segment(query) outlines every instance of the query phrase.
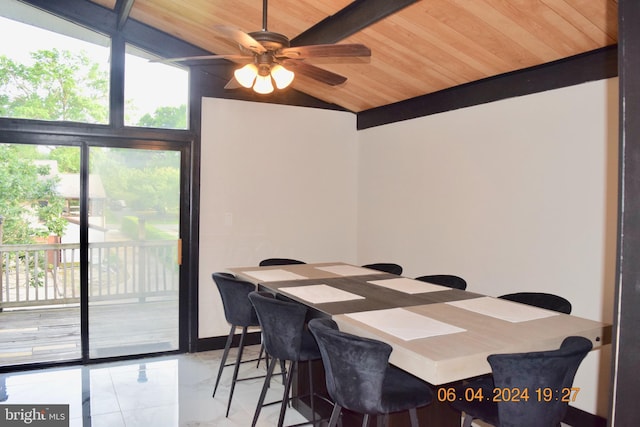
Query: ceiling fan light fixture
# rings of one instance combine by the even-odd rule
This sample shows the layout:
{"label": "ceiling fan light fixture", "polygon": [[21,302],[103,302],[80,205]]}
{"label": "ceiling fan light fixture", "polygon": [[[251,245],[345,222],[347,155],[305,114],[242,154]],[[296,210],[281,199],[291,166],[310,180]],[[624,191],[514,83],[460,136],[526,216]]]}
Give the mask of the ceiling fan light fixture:
{"label": "ceiling fan light fixture", "polygon": [[288,70],[281,65],[277,64],[272,67],[271,72],[271,76],[275,82],[278,89],[283,89],[290,85],[293,80],[295,75],[292,71]]}
{"label": "ceiling fan light fixture", "polygon": [[250,88],[253,86],[257,76],[258,76],[258,69],[256,65],[252,63],[250,63],[234,71],[234,76],[237,81],[241,85],[246,88]]}
{"label": "ceiling fan light fixture", "polygon": [[262,94],[267,94],[271,93],[275,90],[271,81],[271,77],[268,73],[266,76],[258,75],[253,86],[253,90],[257,93]]}

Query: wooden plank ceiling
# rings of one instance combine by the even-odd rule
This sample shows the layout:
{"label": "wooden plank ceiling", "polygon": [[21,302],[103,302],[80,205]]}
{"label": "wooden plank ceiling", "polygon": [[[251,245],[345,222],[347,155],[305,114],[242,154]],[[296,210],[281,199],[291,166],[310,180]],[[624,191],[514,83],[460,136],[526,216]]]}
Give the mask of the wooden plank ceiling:
{"label": "wooden plank ceiling", "polygon": [[[332,87],[303,76],[297,75],[292,86],[299,91],[354,112],[394,103],[470,82],[568,57],[617,43],[617,0],[420,0],[338,42],[366,44],[372,51],[371,59],[338,62],[314,59],[306,61],[349,78],[343,85]],[[262,30],[262,0],[134,0],[129,17],[216,54],[239,54],[238,45],[222,37],[212,27],[219,24],[235,27],[246,32]],[[268,30],[286,35],[291,39],[349,5],[350,0],[271,0],[268,5]],[[112,10],[116,7],[116,0],[92,0]]]}

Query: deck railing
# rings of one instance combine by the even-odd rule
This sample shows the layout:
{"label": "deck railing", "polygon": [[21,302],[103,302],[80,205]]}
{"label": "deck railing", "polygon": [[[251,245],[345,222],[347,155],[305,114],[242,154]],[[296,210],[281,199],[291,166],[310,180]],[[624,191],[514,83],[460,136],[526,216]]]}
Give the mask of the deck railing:
{"label": "deck railing", "polygon": [[[90,301],[108,300],[126,298],[143,299],[177,294],[179,284],[176,241],[123,241],[119,242],[89,243],[88,290]],[[0,309],[12,307],[42,306],[60,304],[72,304],[80,302],[80,244],[34,244],[32,245],[0,245]]]}

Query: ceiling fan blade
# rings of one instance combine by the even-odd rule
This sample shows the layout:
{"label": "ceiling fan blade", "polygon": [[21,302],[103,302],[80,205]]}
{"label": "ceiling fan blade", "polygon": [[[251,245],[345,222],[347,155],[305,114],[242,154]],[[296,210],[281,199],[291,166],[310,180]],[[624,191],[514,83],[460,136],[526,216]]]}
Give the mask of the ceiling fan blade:
{"label": "ceiling fan blade", "polygon": [[169,63],[185,61],[196,60],[226,59],[236,61],[250,60],[254,57],[250,56],[233,54],[223,54],[221,55],[203,55],[197,56],[181,57],[149,60],[150,63]]}
{"label": "ceiling fan blade", "polygon": [[224,89],[236,89],[241,87],[241,86],[234,76],[229,81],[224,87]]}
{"label": "ceiling fan blade", "polygon": [[265,47],[251,36],[248,34],[240,30],[233,27],[222,25],[215,25],[214,29],[228,38],[234,40],[241,46],[253,52],[258,53],[265,53],[266,51]]}
{"label": "ceiling fan blade", "polygon": [[277,55],[293,59],[299,59],[323,57],[366,57],[371,56],[371,51],[367,46],[360,44],[320,44],[318,45],[312,45],[284,48],[279,51]]}
{"label": "ceiling fan blade", "polygon": [[305,61],[289,60],[285,60],[281,63],[289,70],[317,80],[332,86],[335,86],[343,83],[348,79],[345,77],[340,75],[304,62]]}

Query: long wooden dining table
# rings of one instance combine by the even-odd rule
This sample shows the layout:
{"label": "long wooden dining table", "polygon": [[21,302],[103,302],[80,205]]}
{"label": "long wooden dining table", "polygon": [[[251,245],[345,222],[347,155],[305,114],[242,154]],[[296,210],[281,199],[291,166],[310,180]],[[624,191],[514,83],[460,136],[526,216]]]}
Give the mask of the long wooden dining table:
{"label": "long wooden dining table", "polygon": [[342,331],[386,342],[392,346],[391,363],[436,387],[492,372],[486,358],[489,354],[523,352],[556,349],[567,336],[582,336],[591,340],[595,349],[611,342],[611,325],[480,294],[432,284],[340,262],[326,263],[285,265],[281,266],[229,268],[229,271],[265,290],[282,295],[306,305],[314,316],[328,316],[335,320]]}

